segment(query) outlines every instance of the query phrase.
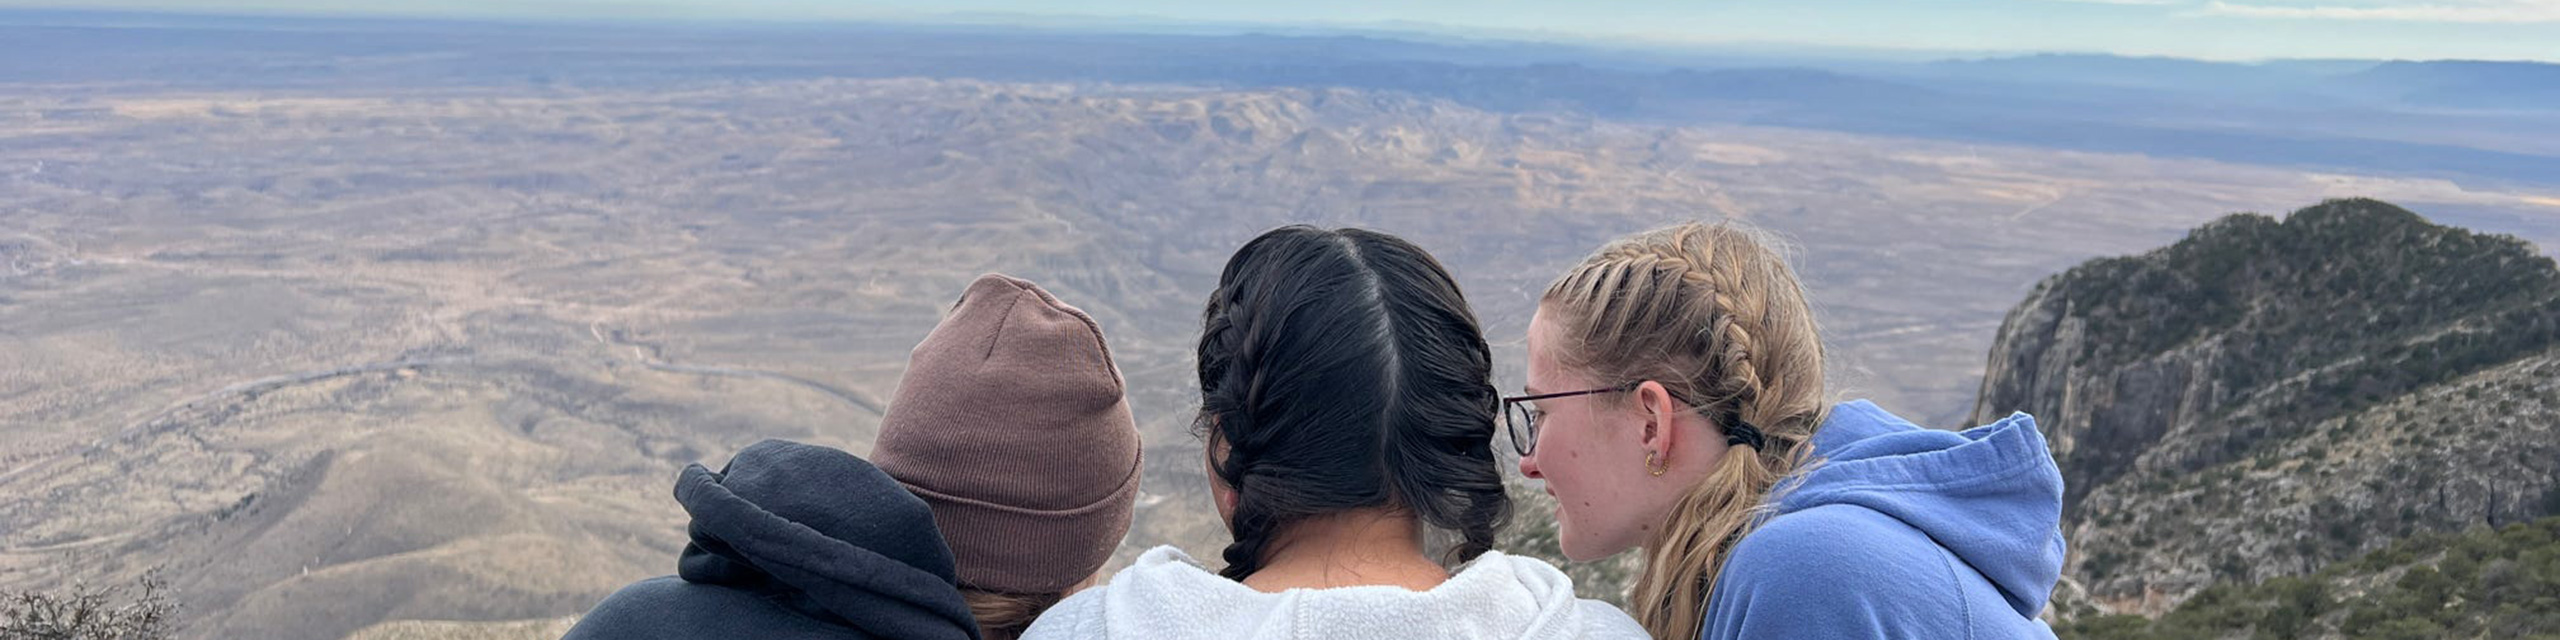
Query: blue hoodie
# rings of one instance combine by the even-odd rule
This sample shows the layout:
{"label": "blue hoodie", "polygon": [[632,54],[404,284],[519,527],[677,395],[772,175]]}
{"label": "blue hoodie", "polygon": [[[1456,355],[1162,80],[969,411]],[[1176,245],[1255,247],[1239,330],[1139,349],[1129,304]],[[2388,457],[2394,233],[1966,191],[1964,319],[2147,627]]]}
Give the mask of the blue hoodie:
{"label": "blue hoodie", "polygon": [[1862,400],[1839,404],[1811,440],[1816,463],[1778,492],[1769,516],[1734,547],[1710,599],[1704,637],[1709,640],[1749,638],[2053,638],[2051,630],[2037,618],[2057,581],[2066,549],[2059,527],[2062,477],[2032,418],[2023,413],[1961,432],[1926,430]]}

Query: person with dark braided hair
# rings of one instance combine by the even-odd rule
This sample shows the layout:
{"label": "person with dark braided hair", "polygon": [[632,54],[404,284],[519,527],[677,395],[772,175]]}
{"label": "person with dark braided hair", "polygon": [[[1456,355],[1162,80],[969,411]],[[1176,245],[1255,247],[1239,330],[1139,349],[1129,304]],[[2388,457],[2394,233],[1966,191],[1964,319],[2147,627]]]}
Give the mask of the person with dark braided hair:
{"label": "person with dark braided hair", "polygon": [[[1207,305],[1196,358],[1202,405],[1194,427],[1204,442],[1215,503],[1234,537],[1216,574],[1172,546],[1151,550],[1102,585],[1063,600],[1034,623],[1024,638],[1322,638],[1329,639],[1644,638],[1634,619],[1604,603],[1576,598],[1569,577],[1544,562],[1490,549],[1512,511],[1495,453],[1498,395],[1491,383],[1491,352],[1455,281],[1429,253],[1399,238],[1374,231],[1293,226],[1270,231],[1244,245],[1228,262]],[[1454,540],[1437,558],[1427,551],[1433,532]]]}

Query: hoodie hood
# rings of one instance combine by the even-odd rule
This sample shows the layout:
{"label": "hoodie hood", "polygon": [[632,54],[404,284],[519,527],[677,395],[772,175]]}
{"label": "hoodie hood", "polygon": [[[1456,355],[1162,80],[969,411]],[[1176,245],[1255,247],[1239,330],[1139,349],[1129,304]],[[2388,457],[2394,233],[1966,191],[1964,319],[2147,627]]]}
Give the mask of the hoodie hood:
{"label": "hoodie hood", "polygon": [[2060,574],[2066,548],[2059,526],[2063,485],[2061,475],[2032,417],[2022,412],[1993,423],[1958,432],[1922,428],[1863,400],[1838,404],[1811,440],[1816,462],[1778,495],[1773,517],[1833,504],[1855,505],[1884,514],[1918,530],[1991,582],[2019,615],[2032,618],[2043,609]]}
{"label": "hoodie hood", "polygon": [[679,576],[687,582],[727,586],[762,594],[769,600],[824,622],[849,626],[878,637],[954,640],[978,638],[975,622],[957,590],[953,558],[938,533],[928,507],[889,476],[859,458],[840,450],[770,439],[742,449],[719,473],[695,463],[682,471],[674,495],[691,517],[690,542],[679,559]]}
{"label": "hoodie hood", "polygon": [[1357,640],[1646,638],[1643,629],[1624,613],[1599,601],[1576,599],[1569,576],[1539,560],[1488,552],[1463,567],[1446,582],[1425,592],[1381,585],[1265,593],[1207,571],[1179,549],[1160,546],[1142,555],[1133,566],[1116,573],[1107,585],[1077,594],[1044,615],[1025,638],[1104,638],[1134,640],[1169,638],[1222,638],[1228,640]]}

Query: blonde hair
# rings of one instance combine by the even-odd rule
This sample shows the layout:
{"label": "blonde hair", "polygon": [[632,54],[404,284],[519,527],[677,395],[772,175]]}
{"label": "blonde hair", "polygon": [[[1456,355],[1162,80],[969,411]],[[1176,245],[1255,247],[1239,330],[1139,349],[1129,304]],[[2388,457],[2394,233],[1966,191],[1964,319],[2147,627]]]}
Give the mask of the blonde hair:
{"label": "blonde hair", "polygon": [[1063,599],[1063,594],[1013,594],[962,587],[961,592],[985,640],[1017,640],[1040,615]]}
{"label": "blonde hair", "polygon": [[1647,562],[1631,592],[1631,612],[1656,639],[1698,639],[1706,605],[1728,552],[1754,522],[1774,484],[1800,466],[1807,441],[1829,411],[1823,381],[1823,350],[1807,298],[1775,237],[1732,221],[1713,225],[1689,223],[1637,234],[1609,243],[1549,286],[1540,305],[1560,327],[1560,340],[1551,353],[1562,364],[1611,384],[1651,380],[1722,427],[1737,419],[1756,426],[1766,438],[1762,449],[1732,443],[1717,468],[1679,499],[1646,546]]}

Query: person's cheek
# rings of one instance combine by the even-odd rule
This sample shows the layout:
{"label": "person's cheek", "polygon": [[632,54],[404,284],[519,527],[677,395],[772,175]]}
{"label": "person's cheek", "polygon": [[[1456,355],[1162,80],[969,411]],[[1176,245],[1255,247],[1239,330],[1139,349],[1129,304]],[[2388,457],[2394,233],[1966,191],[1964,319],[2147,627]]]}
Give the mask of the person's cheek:
{"label": "person's cheek", "polygon": [[1560,459],[1552,463],[1566,468],[1561,473],[1565,474],[1571,487],[1571,495],[1558,495],[1560,502],[1570,502],[1576,510],[1587,512],[1592,505],[1590,501],[1599,487],[1592,485],[1595,478],[1586,465],[1588,461],[1584,451],[1587,443],[1578,438],[1568,437],[1564,447],[1560,447]]}

